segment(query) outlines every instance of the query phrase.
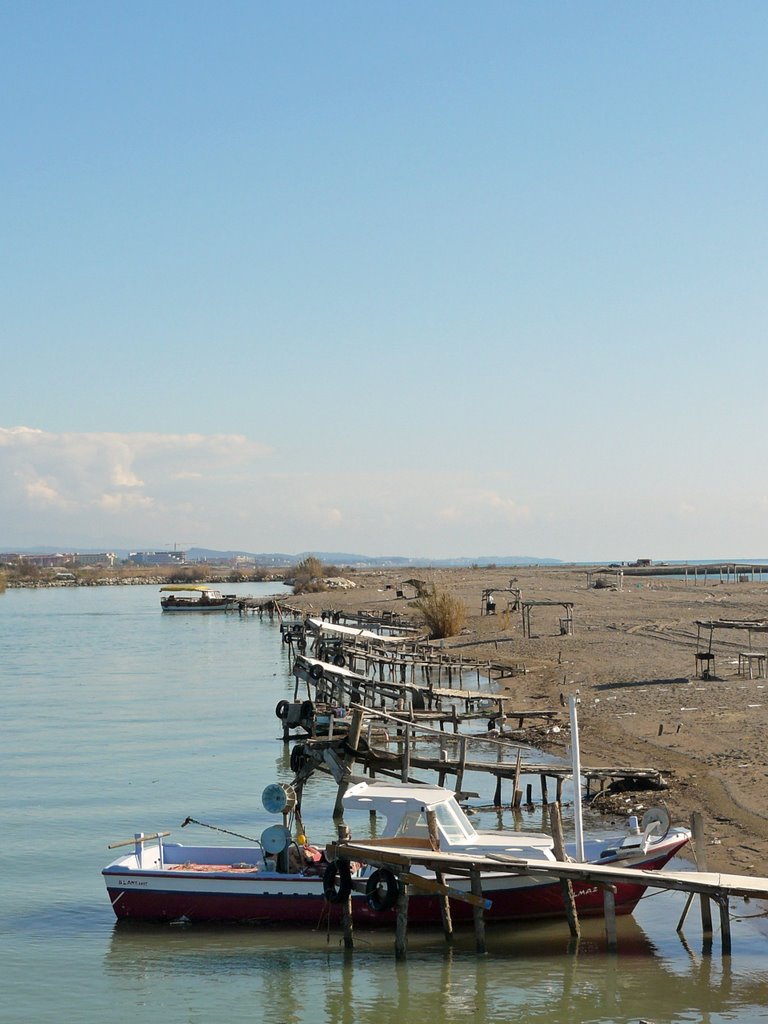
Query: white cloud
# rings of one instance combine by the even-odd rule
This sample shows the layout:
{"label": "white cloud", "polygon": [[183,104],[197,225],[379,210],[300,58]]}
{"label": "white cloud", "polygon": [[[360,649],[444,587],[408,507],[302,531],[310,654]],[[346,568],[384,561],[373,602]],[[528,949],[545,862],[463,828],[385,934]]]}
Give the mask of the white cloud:
{"label": "white cloud", "polygon": [[453,500],[450,505],[443,506],[437,510],[437,517],[447,523],[473,525],[502,523],[511,526],[531,519],[531,513],[529,508],[508,497],[504,497],[493,491],[481,489],[453,489]]}
{"label": "white cloud", "polygon": [[17,520],[16,534],[33,518],[38,529],[58,533],[59,527],[80,517],[84,532],[98,528],[98,515],[107,515],[111,521],[124,515],[124,529],[143,534],[141,516],[149,513],[164,514],[169,521],[183,512],[188,499],[186,489],[192,481],[197,489],[210,483],[217,493],[212,504],[219,506],[229,484],[246,478],[251,483],[271,449],[240,434],[78,433],[57,433],[21,426],[0,429],[0,506],[5,524]]}
{"label": "white cloud", "polygon": [[154,507],[156,503],[153,498],[129,493],[106,493],[92,503],[106,512],[117,513],[126,511],[145,510]]}
{"label": "white cloud", "polygon": [[20,479],[23,491],[32,507],[43,507],[47,506],[60,507],[66,507],[67,503],[50,483],[50,482],[40,477],[30,476],[20,472],[15,475]]}

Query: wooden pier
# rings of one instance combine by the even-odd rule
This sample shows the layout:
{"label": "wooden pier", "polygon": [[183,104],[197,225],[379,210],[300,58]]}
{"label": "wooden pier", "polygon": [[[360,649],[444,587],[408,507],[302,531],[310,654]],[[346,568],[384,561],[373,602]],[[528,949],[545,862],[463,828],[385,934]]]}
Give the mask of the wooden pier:
{"label": "wooden pier", "polygon": [[[389,868],[399,879],[400,893],[395,944],[396,957],[403,958],[407,955],[407,892],[410,885],[445,897],[463,899],[473,904],[477,951],[484,954],[486,946],[483,912],[488,906],[482,892],[482,877],[488,874],[526,875],[544,881],[555,878],[567,886],[576,880],[596,885],[603,890],[606,937],[609,948],[617,949],[616,916],[613,894],[618,883],[635,884],[650,889],[680,891],[689,894],[689,903],[698,894],[703,904],[711,900],[718,906],[721,929],[721,952],[724,957],[731,955],[730,900],[737,897],[768,900],[768,878],[700,871],[647,870],[562,860],[545,862],[502,855],[492,857],[443,853],[434,849],[374,842],[348,840],[327,846],[326,855],[331,860],[336,858]],[[470,877],[473,883],[471,893],[457,893],[444,883],[445,877],[452,876]],[[572,935],[578,937],[579,927],[574,904],[570,904],[567,915]],[[434,872],[435,879],[414,873],[414,867]],[[677,930],[681,933],[685,919],[685,913],[678,923]]]}
{"label": "wooden pier", "polygon": [[[398,959],[407,957],[408,897],[410,887],[440,897],[444,936],[450,942],[453,932],[449,902],[454,898],[471,904],[477,951],[481,954],[486,951],[484,911],[491,907],[483,892],[483,877],[490,874],[526,875],[546,884],[548,880],[559,880],[563,901],[563,910],[573,941],[577,943],[580,932],[573,882],[587,883],[602,889],[604,926],[609,949],[617,950],[616,907],[614,896],[618,884],[635,884],[645,889],[682,891],[689,895],[685,909],[676,926],[681,935],[694,897],[700,897],[704,952],[711,952],[713,931],[710,905],[713,901],[719,910],[722,956],[731,955],[730,900],[737,897],[768,900],[768,879],[706,871],[706,849],[701,815],[694,814],[691,833],[698,871],[650,870],[572,861],[566,858],[559,801],[550,805],[549,810],[556,861],[539,861],[502,854],[452,854],[439,851],[434,811],[427,810],[429,839],[401,841],[390,839],[353,841],[343,822],[342,796],[353,779],[352,769],[365,747],[362,735],[366,710],[358,707],[354,712],[348,739],[335,745],[317,740],[307,745],[310,753],[298,768],[294,784],[299,794],[312,772],[320,767],[332,774],[339,786],[333,817],[339,822],[339,841],[326,847],[326,859],[361,862],[393,873],[397,888],[395,940],[395,954]],[[351,893],[342,911],[345,948],[353,948]],[[469,891],[450,884],[452,876],[470,880]]]}

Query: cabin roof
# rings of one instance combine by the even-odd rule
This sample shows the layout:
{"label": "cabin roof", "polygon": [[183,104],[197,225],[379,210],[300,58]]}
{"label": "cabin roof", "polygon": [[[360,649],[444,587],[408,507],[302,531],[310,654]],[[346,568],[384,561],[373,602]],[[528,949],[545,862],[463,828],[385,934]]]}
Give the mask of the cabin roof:
{"label": "cabin roof", "polygon": [[217,592],[215,589],[207,585],[193,585],[171,585],[160,587],[160,592],[169,591],[175,592],[182,591],[211,592]]}
{"label": "cabin roof", "polygon": [[455,794],[441,786],[435,784],[401,783],[389,780],[377,780],[361,782],[348,788],[343,798],[345,803],[356,804],[378,803],[383,802],[390,804],[403,802],[416,803],[432,806],[455,799]]}

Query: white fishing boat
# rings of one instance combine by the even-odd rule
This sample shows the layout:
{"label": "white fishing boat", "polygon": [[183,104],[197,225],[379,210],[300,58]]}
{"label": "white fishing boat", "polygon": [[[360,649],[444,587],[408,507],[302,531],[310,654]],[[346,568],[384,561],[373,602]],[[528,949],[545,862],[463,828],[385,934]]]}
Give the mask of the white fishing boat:
{"label": "white fishing boat", "polygon": [[[289,786],[272,785],[264,791],[265,808],[283,812],[283,823],[267,827],[258,840],[246,846],[189,846],[165,841],[169,833],[141,834],[124,843],[133,849],[102,870],[113,911],[120,920],[168,922],[236,922],[277,926],[298,925],[316,927],[322,920],[339,921],[342,905],[350,896],[354,923],[361,926],[392,925],[398,885],[396,875],[384,865],[352,865],[341,859],[327,863],[320,850],[307,846],[302,834],[295,838],[295,795]],[[546,834],[502,830],[478,833],[451,791],[436,785],[365,780],[350,786],[344,797],[344,819],[353,826],[356,811],[362,819],[362,830],[352,834],[362,837],[375,819],[377,841],[415,850],[435,841],[441,853],[499,858],[499,871],[482,875],[483,895],[489,903],[484,915],[489,922],[564,916],[563,891],[556,877],[504,872],[503,859],[535,861],[545,865],[555,862],[553,839]],[[567,849],[567,855],[594,864],[659,870],[691,839],[688,829],[671,828],[664,811],[653,811],[641,821],[631,817],[625,832],[612,838],[583,842]],[[409,899],[409,920],[416,924],[440,924],[441,899],[414,886]],[[586,881],[574,881],[573,889],[578,915],[603,914],[603,894],[600,887]],[[461,898],[470,892],[470,878],[465,874],[444,878],[453,895],[452,914],[455,920],[472,920],[473,907]],[[631,913],[647,887],[646,882],[618,882],[615,895],[616,913]]]}

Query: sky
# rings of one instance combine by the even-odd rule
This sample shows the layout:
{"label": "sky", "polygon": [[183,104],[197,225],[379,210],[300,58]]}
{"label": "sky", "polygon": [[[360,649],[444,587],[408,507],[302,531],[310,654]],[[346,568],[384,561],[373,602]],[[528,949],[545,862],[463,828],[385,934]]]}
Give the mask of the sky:
{"label": "sky", "polygon": [[41,2],[0,4],[0,368],[0,551],[47,544],[62,550],[171,547],[435,557],[507,555],[582,561],[767,557],[768,481],[765,470],[768,292],[768,4],[758,2],[435,2],[141,2]]}

